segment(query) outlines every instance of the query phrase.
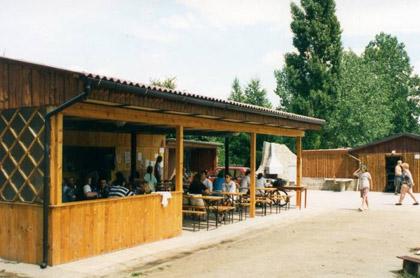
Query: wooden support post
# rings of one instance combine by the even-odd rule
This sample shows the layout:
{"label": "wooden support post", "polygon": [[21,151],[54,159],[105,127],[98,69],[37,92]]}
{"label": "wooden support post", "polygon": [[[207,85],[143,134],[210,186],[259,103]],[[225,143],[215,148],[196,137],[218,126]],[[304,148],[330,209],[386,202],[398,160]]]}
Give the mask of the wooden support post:
{"label": "wooden support post", "polygon": [[131,139],[130,160],[131,167],[130,170],[130,178],[131,178],[130,182],[134,185],[134,179],[136,178],[137,164],[137,156],[136,158],[137,150],[137,134],[134,132],[132,132],[131,135]]}
{"label": "wooden support post", "polygon": [[62,165],[63,156],[62,158],[63,146],[63,113],[59,113],[51,118],[51,130],[50,153],[50,205],[58,205],[62,203],[62,170],[63,172]]}
{"label": "wooden support post", "polygon": [[183,126],[177,126],[176,129],[176,166],[175,164],[176,170],[176,191],[181,192],[183,191],[183,170],[184,150],[184,143],[183,145],[184,131]]}
{"label": "wooden support post", "polygon": [[230,165],[229,158],[229,139],[231,139],[227,136],[226,135],[224,143],[225,155],[225,175],[229,173],[229,163]]}
{"label": "wooden support post", "polygon": [[249,213],[251,218],[255,217],[256,209],[256,133],[250,133],[250,208]]}
{"label": "wooden support post", "polygon": [[[302,137],[296,137],[296,152],[297,160],[296,179],[296,186],[299,187],[303,184],[301,184],[302,174]],[[296,206],[299,207],[300,210],[301,206],[301,198],[302,192],[300,189],[296,191]]]}

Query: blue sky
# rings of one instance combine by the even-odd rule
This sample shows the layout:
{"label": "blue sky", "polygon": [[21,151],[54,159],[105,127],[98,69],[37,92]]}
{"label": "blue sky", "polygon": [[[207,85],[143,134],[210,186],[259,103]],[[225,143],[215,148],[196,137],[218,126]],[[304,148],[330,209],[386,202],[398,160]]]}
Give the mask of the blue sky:
{"label": "blue sky", "polygon": [[[40,1],[0,0],[0,55],[67,68],[109,75],[135,81],[148,83],[150,79],[177,76],[178,88],[200,94],[223,98],[229,95],[232,81],[236,75],[244,85],[252,78],[260,78],[274,106],[278,105],[278,99],[272,91],[275,87],[274,70],[283,66],[283,54],[293,50],[290,27],[290,0],[241,1],[232,0],[125,1],[52,1],[48,0]],[[382,31],[395,35],[405,44],[415,71],[420,74],[420,0],[336,0],[337,12],[343,32],[342,38],[344,46],[360,53],[373,36]]]}

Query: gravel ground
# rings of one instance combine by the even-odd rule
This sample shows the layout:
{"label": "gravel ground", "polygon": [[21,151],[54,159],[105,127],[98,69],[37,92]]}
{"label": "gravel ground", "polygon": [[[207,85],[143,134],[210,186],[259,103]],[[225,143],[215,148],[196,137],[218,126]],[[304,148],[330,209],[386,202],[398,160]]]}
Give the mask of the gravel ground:
{"label": "gravel ground", "polygon": [[[128,276],[151,277],[256,277],[260,275],[267,277],[397,277],[396,273],[401,269],[402,263],[396,256],[412,254],[411,249],[420,246],[420,208],[411,205],[407,199],[406,205],[399,207],[393,207],[394,196],[378,193],[372,198],[376,205],[368,211],[361,212],[357,211],[357,198],[353,195],[351,201],[340,203],[338,199],[334,204],[328,204],[335,208],[310,218],[304,218],[285,225],[277,224],[264,231],[248,235],[234,242],[229,242],[173,260],[131,272]],[[322,201],[314,206],[325,206]]]}

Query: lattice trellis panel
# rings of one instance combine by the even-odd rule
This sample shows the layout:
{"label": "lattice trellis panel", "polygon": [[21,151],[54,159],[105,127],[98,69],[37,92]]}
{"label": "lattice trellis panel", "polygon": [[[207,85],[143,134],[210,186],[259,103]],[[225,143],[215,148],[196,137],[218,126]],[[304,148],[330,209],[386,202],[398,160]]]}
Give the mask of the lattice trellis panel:
{"label": "lattice trellis panel", "polygon": [[0,200],[11,202],[42,202],[43,170],[42,165],[44,154],[44,120],[45,110],[38,108],[20,108],[0,111]]}

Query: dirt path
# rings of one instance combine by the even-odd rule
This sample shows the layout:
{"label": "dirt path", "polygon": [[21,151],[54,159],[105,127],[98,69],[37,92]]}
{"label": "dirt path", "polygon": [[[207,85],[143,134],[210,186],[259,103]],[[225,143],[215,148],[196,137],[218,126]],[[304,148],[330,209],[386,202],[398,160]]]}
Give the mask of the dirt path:
{"label": "dirt path", "polygon": [[222,244],[210,249],[202,251],[146,269],[133,271],[129,276],[152,277],[253,277],[261,276],[266,277],[395,277],[394,271],[401,269],[402,262],[394,256],[410,253],[410,249],[420,245],[420,209],[410,206],[399,209],[379,209],[361,213],[355,210],[343,209],[338,209],[331,213],[319,215],[315,218],[300,220],[286,226],[274,226],[267,231],[249,236],[239,241]]}

